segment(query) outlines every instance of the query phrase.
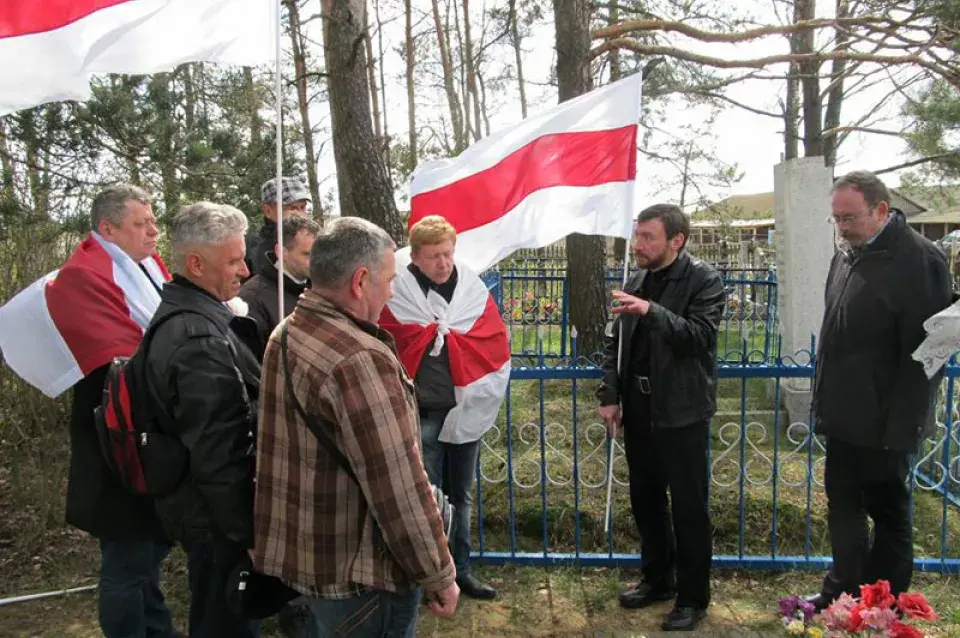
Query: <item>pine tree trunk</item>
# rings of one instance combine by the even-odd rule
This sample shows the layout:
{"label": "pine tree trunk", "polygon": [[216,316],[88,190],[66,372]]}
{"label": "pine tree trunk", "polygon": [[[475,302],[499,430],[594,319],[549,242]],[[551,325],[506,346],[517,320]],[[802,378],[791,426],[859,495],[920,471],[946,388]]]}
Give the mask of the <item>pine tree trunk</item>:
{"label": "pine tree trunk", "polygon": [[[846,62],[840,58],[832,61],[831,76],[831,82],[827,90],[827,102],[823,129],[831,132],[824,140],[824,160],[826,166],[834,166],[836,162],[837,149],[842,139],[840,134],[832,130],[840,125],[841,108],[844,98],[844,80],[846,69]],[[835,29],[835,51],[841,51],[849,48],[849,35],[847,31],[842,29]],[[836,0],[836,15],[838,19],[850,17],[850,6],[848,0]]]}
{"label": "pine tree trunk", "polygon": [[449,106],[454,139],[454,143],[450,153],[456,155],[463,149],[462,144],[464,136],[463,114],[454,83],[453,68],[448,39],[440,17],[439,0],[432,0],[432,7],[434,22],[442,64],[444,88]]}
{"label": "pine tree trunk", "polygon": [[[820,61],[803,61],[798,64],[802,99],[804,156],[808,157],[823,156],[822,115],[822,98],[820,92],[819,79]],[[816,16],[816,0],[796,0],[798,7],[797,13],[800,20],[813,20]],[[799,53],[804,54],[811,54],[815,52],[815,33],[812,29],[798,35]]]}
{"label": "pine tree trunk", "polygon": [[528,110],[523,69],[521,42],[517,20],[516,0],[508,0],[508,18],[510,25],[511,44],[514,51],[520,102],[522,118],[526,118],[528,114]]}
{"label": "pine tree trunk", "polygon": [[[475,141],[479,141],[482,136],[481,122],[482,118],[480,95],[477,79],[477,62],[475,58],[471,32],[471,25],[469,11],[469,0],[463,0],[464,46],[466,57],[465,61],[468,95],[472,96],[474,116],[474,123],[473,132]],[[469,109],[469,98],[467,104]]]}
{"label": "pine tree trunk", "polygon": [[403,229],[382,157],[378,149],[372,126],[364,44],[364,11],[363,0],[324,0],[324,45],[329,74],[329,99],[333,132],[334,154],[337,170],[341,215],[363,217],[384,228],[400,245],[403,241]]}
{"label": "pine tree trunk", "polygon": [[383,36],[383,24],[381,20],[379,9],[379,0],[374,0],[374,9],[376,25],[378,37],[378,58],[380,62],[378,66],[379,72],[381,104],[383,105],[382,112],[382,145],[385,163],[388,170],[388,177],[392,189],[394,185],[391,170],[392,165],[391,156],[391,142],[388,121],[388,113],[386,93]]}
{"label": "pine tree trunk", "polygon": [[406,80],[408,111],[408,139],[410,167],[412,171],[417,165],[418,161],[418,144],[416,122],[415,84],[415,57],[414,42],[412,30],[412,0],[405,0],[405,41],[406,63]]}
{"label": "pine tree trunk", "polygon": [[[566,237],[569,289],[577,293],[569,295],[571,320],[578,333],[579,352],[588,355],[599,352],[603,346],[605,325],[607,320],[604,272],[604,240],[600,237],[573,234]],[[591,3],[587,0],[554,0],[557,56],[557,74],[560,103],[592,90],[590,70],[590,21]]]}
{"label": "pine tree trunk", "polygon": [[308,65],[306,48],[299,11],[299,7],[296,0],[285,0],[289,17],[289,31],[292,47],[295,77],[295,83],[305,152],[307,159],[306,166],[309,187],[316,214],[322,214],[319,191],[319,181],[316,169],[317,157],[315,151],[313,132],[309,111],[308,79],[307,74]]}

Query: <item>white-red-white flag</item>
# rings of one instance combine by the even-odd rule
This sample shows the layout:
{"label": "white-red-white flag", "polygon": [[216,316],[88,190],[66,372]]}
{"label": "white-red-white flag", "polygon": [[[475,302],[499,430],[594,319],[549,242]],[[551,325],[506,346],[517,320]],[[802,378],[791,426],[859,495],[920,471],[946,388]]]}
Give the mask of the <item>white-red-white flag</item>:
{"label": "white-red-white flag", "polygon": [[478,440],[494,423],[505,395],[510,375],[510,350],[508,336],[496,304],[483,282],[465,263],[457,259],[458,282],[450,302],[431,289],[425,296],[415,276],[408,268],[410,261],[409,248],[397,252],[397,276],[394,280],[393,295],[381,314],[379,325],[394,336],[400,360],[411,378],[415,378],[424,356],[438,356],[442,347],[446,345],[457,404],[447,415],[439,436],[442,442],[459,444]]}
{"label": "white-red-white flag", "polygon": [[518,249],[543,247],[572,233],[629,238],[632,229],[642,78],[637,74],[570,100],[479,141],[454,158],[425,163],[412,175],[410,227],[427,215],[442,215],[457,229],[457,256],[480,273]]}
{"label": "white-red-white flag", "polygon": [[61,269],[48,274],[19,293],[0,308],[0,355],[15,373],[48,396],[55,397],[98,368],[108,363],[115,357],[132,355],[138,347],[144,332],[160,302],[159,290],[171,278],[161,258],[156,254],[137,264],[117,246],[91,233],[77,248]]}
{"label": "white-red-white flag", "polygon": [[94,73],[146,74],[167,71],[184,62],[207,61],[243,65],[256,65],[274,60],[277,34],[275,2],[271,0],[0,0],[0,95],[0,115],[48,102],[71,99],[84,100],[90,96],[89,81]]}

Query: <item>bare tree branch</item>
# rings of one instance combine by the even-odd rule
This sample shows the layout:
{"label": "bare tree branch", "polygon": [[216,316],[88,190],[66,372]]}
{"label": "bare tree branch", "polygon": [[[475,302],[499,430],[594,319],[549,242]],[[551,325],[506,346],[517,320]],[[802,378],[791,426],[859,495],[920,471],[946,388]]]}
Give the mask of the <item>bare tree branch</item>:
{"label": "bare tree branch", "polygon": [[903,136],[902,132],[859,126],[837,126],[823,131],[823,136],[825,137],[833,135],[838,135],[842,133],[857,132],[890,136],[899,138]]}
{"label": "bare tree branch", "polygon": [[595,57],[617,48],[629,50],[645,56],[664,56],[717,68],[731,69],[754,68],[761,68],[780,63],[822,62],[832,60],[841,60],[874,63],[884,65],[916,65],[922,67],[939,76],[955,87],[960,87],[960,69],[934,63],[915,54],[907,55],[887,55],[869,54],[847,50],[795,54],[786,53],[746,59],[726,59],[699,54],[675,47],[659,45],[646,44],[630,38],[617,38],[600,44],[592,50],[591,55]]}
{"label": "bare tree branch", "polygon": [[921,158],[892,166],[877,170],[872,171],[874,174],[879,175],[932,162],[935,162],[947,159],[956,159],[960,158],[960,152],[950,152]]}
{"label": "bare tree branch", "polygon": [[774,35],[788,35],[797,32],[849,25],[862,26],[870,24],[888,24],[892,21],[881,17],[870,16],[864,17],[841,19],[820,18],[811,20],[804,20],[784,25],[771,25],[734,33],[725,33],[703,30],[683,22],[659,20],[634,20],[611,26],[595,29],[592,33],[593,39],[618,38],[630,33],[643,32],[676,32],[690,37],[702,42],[729,43],[747,42]]}

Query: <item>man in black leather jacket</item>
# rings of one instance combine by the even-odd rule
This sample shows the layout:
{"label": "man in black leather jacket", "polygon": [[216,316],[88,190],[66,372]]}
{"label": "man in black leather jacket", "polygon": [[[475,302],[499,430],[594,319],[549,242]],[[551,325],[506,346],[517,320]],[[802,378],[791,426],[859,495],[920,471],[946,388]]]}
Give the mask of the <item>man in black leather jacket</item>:
{"label": "man in black leather jacket", "polygon": [[[841,248],[834,255],[826,283],[824,315],[817,350],[813,405],[815,432],[826,436],[825,484],[833,563],[819,594],[808,599],[821,610],[842,593],[858,594],[860,585],[888,579],[894,596],[909,588],[914,563],[908,482],[909,455],[915,452],[919,441],[932,429],[935,394],[941,377],[927,378],[920,363],[910,356],[925,338],[924,321],[951,304],[951,284],[948,266],[939,248],[909,227],[902,212],[890,208],[890,195],[884,183],[870,172],[856,171],[838,179],[833,188],[832,217],[841,238]],[[867,515],[873,520],[873,535],[868,532]]]}
{"label": "man in black leather jacket", "polygon": [[169,536],[182,544],[188,555],[191,598],[189,633],[193,638],[256,637],[257,629],[230,611],[225,600],[225,582],[238,557],[253,547],[253,488],[255,432],[260,371],[256,359],[231,329],[231,323],[250,319],[235,316],[225,303],[235,297],[248,271],[244,262],[246,218],[239,210],[228,206],[203,202],[186,207],[173,219],[171,239],[175,277],[163,289],[153,323],[164,321],[154,332],[147,354],[147,378],[161,430],[179,439],[191,454],[187,474],[174,494],[157,499],[156,509]]}
{"label": "man in black leather jacket", "polygon": [[[712,559],[712,529],[709,515],[707,454],[709,439],[709,422],[715,412],[717,376],[716,343],[724,302],[723,282],[714,268],[683,251],[689,232],[689,220],[677,206],[660,204],[641,211],[634,232],[634,256],[641,271],[629,281],[624,291],[614,292],[614,312],[618,317],[607,343],[604,362],[605,378],[598,392],[601,418],[606,422],[612,437],[622,422],[629,474],[631,507],[642,541],[643,581],[620,594],[620,604],[626,608],[640,608],[676,597],[675,606],[662,622],[663,631],[693,630],[706,613],[710,598],[710,570]],[[671,507],[666,506],[668,488]]]}

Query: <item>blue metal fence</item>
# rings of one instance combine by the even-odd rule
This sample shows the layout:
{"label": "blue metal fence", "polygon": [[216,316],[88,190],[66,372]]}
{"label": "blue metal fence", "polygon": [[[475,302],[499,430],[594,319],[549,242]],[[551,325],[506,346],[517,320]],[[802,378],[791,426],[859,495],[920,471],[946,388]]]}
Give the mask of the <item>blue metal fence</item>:
{"label": "blue metal fence", "polygon": [[[639,545],[629,507],[627,468],[621,441],[614,441],[614,508],[610,533],[602,531],[609,442],[592,396],[602,371],[576,354],[576,340],[569,333],[561,312],[557,323],[533,323],[536,355],[531,359],[527,342],[521,350],[514,345],[515,363],[506,400],[497,423],[484,438],[477,473],[474,556],[487,562],[543,565],[572,563],[597,566],[640,566]],[[781,356],[776,336],[776,283],[772,274],[727,277],[727,284],[751,299],[755,318],[742,319],[728,310],[725,329],[739,335],[736,344],[720,348],[718,412],[712,423],[708,465],[711,507],[715,528],[715,564],[738,569],[825,569],[830,563],[823,482],[824,446],[809,426],[809,386],[813,372],[813,350]],[[910,478],[915,530],[916,570],[960,573],[960,440],[956,400],[960,366],[950,365],[947,370],[938,407],[938,432],[919,449]],[[487,277],[506,317],[514,310],[503,300],[515,298],[513,285],[525,292],[539,286],[547,298],[566,300],[565,277],[551,273],[543,280],[511,272]],[[744,321],[757,321],[748,339],[730,328]],[[517,326],[529,326],[521,321],[510,325],[515,339]]]}
{"label": "blue metal fence", "polygon": [[[569,317],[570,287],[565,268],[544,262],[541,266],[530,265],[501,271],[492,269],[483,276],[500,307],[511,336],[511,353],[517,357],[536,357],[541,353],[548,359],[568,356],[571,351],[572,332]],[[775,270],[771,269],[743,269],[722,271],[727,298],[719,338],[719,348],[724,351],[738,349],[745,343],[768,359],[776,356],[778,327],[777,306],[777,284]],[[604,274],[607,292],[620,288],[623,274],[621,269],[608,269]]]}

